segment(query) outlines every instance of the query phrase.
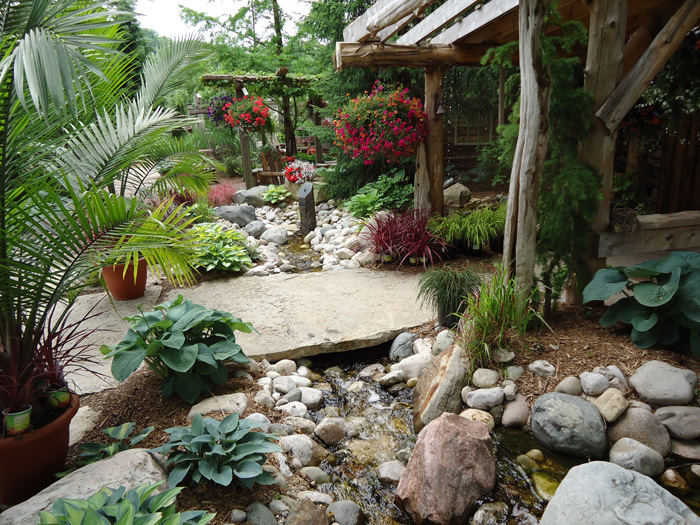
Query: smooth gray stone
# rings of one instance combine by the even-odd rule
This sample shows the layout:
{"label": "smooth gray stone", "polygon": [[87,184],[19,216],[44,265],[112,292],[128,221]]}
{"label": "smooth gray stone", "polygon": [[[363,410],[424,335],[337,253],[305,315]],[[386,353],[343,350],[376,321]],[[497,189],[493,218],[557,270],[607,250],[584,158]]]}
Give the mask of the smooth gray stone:
{"label": "smooth gray stone", "polygon": [[696,407],[673,406],[659,408],[655,413],[655,415],[667,429],[669,433],[672,437],[689,440],[700,438],[700,408]]}
{"label": "smooth gray stone", "polygon": [[223,206],[215,208],[214,213],[229,222],[237,224],[243,228],[247,226],[250,223],[256,220],[255,208],[251,206],[233,205],[229,206]]}
{"label": "smooth gray stone", "polygon": [[334,522],[340,525],[364,525],[366,522],[366,517],[359,505],[349,500],[343,500],[335,502],[328,506],[327,512],[334,515]]}
{"label": "smooth gray stone", "polygon": [[652,405],[661,406],[676,406],[688,404],[693,399],[694,391],[698,383],[698,376],[688,369],[681,369],[660,361],[649,361],[640,367],[634,375],[630,378],[630,382],[643,401]]}
{"label": "smooth gray stone", "polygon": [[389,357],[391,361],[398,361],[414,354],[413,347],[413,342],[418,339],[418,335],[407,332],[402,332],[394,340],[390,348]]}
{"label": "smooth gray stone", "polygon": [[250,525],[277,525],[277,521],[275,516],[269,508],[261,503],[255,502],[246,507],[246,520],[252,524]]}
{"label": "smooth gray stone", "polygon": [[660,454],[651,448],[637,441],[630,438],[622,438],[614,444],[610,451],[610,462],[629,470],[633,470],[642,474],[652,477],[660,475],[664,469],[664,459]]}

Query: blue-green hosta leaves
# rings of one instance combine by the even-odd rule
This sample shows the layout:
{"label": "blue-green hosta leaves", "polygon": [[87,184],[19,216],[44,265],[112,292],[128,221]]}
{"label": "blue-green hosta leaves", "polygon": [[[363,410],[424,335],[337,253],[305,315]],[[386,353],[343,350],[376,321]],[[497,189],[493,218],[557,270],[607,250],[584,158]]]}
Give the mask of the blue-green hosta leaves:
{"label": "blue-green hosta leaves", "polygon": [[583,292],[583,303],[598,300],[605,300],[622,291],[627,284],[627,275],[623,272],[617,269],[609,269],[605,268],[598,271],[591,282],[586,286]]}
{"label": "blue-green hosta leaves", "polygon": [[193,404],[203,391],[212,389],[217,385],[225,383],[228,378],[228,370],[224,362],[231,360],[237,363],[245,363],[249,361],[236,341],[235,331],[250,333],[253,329],[252,325],[223,311],[209,309],[178,296],[176,300],[155,306],[153,311],[126,318],[132,324],[124,339],[115,346],[102,346],[99,350],[109,358],[113,358],[112,373],[116,379],[123,381],[137,369],[144,360],[163,381],[162,393],[166,397],[174,393]]}
{"label": "blue-green hosta leaves", "polygon": [[229,415],[220,422],[210,418],[205,419],[199,414],[194,418],[190,427],[177,427],[165,430],[170,434],[169,442],[153,450],[167,455],[166,464],[175,466],[168,477],[170,485],[175,486],[183,481],[189,473],[191,485],[196,486],[208,480],[226,487],[235,482],[250,488],[256,483],[269,484],[274,481],[271,475],[262,469],[265,462],[267,453],[282,451],[273,440],[275,436],[254,431],[257,427],[255,422],[240,420],[238,414]]}
{"label": "blue-green hosta leaves", "polygon": [[584,291],[584,301],[607,299],[611,295],[624,290],[628,296],[609,306],[600,321],[603,326],[610,326],[619,321],[632,325],[631,340],[638,348],[649,348],[658,344],[665,346],[684,340],[689,340],[692,352],[700,355],[700,254],[693,252],[674,252],[662,259],[652,260],[627,268],[622,267],[600,270]]}

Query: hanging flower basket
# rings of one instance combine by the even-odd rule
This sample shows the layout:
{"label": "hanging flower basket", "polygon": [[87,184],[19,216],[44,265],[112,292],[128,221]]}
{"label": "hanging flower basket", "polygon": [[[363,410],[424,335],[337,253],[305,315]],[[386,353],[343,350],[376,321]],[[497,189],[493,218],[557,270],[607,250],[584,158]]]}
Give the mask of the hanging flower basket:
{"label": "hanging flower basket", "polygon": [[224,115],[223,116],[224,121],[232,128],[238,127],[249,132],[260,132],[268,129],[268,122],[269,109],[264,103],[263,98],[253,95],[237,99],[234,99],[230,102],[226,102],[223,106]]}
{"label": "hanging flower basket", "polygon": [[405,157],[414,157],[418,145],[428,133],[427,116],[419,99],[407,97],[407,90],[396,87],[386,89],[377,82],[374,86],[371,93],[358,96],[339,111],[339,116],[335,123],[337,145],[353,158],[361,157],[366,165],[372,164],[382,159],[389,163],[398,162]]}

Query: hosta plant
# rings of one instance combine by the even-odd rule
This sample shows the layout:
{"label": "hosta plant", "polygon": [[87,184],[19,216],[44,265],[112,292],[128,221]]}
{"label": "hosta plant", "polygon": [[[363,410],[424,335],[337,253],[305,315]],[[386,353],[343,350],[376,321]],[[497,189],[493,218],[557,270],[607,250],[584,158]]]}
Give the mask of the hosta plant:
{"label": "hosta plant", "polygon": [[276,186],[272,184],[268,186],[268,190],[262,194],[263,199],[267,202],[274,205],[283,202],[292,195],[284,186]]}
{"label": "hosta plant", "polygon": [[244,322],[227,312],[207,308],[184,299],[180,294],[176,300],[155,306],[153,311],[125,318],[131,325],[124,339],[115,346],[103,345],[99,350],[109,358],[113,358],[111,369],[113,376],[120,381],[126,380],[144,361],[163,381],[162,392],[165,398],[175,393],[191,404],[205,391],[226,383],[228,376],[227,360],[243,364],[249,361],[236,341],[235,331],[250,333],[253,329],[252,324]]}
{"label": "hosta plant", "polygon": [[234,481],[250,489],[256,483],[267,485],[274,483],[274,478],[262,468],[266,460],[266,454],[282,450],[273,440],[276,436],[255,431],[259,423],[239,419],[238,413],[234,413],[219,421],[209,418],[203,419],[201,415],[196,415],[190,427],[174,427],[164,431],[170,435],[169,442],[151,451],[167,455],[166,464],[174,466],[167,481],[171,487],[175,487],[189,474],[192,486],[197,486],[207,481],[211,481],[222,486],[228,486]]}
{"label": "hosta plant", "polygon": [[183,488],[172,488],[159,493],[155,493],[163,482],[152,484],[144,484],[127,491],[125,487],[114,489],[105,486],[87,499],[60,498],[53,503],[52,511],[38,511],[39,525],[204,525],[213,519],[215,515],[200,511],[176,512],[176,498]]}
{"label": "hosta plant", "polygon": [[700,356],[700,253],[675,251],[665,258],[649,260],[641,264],[629,267],[604,268],[598,271],[583,292],[584,303],[592,301],[604,301],[618,293],[624,293],[624,297],[609,307],[599,321],[604,326],[610,326],[619,321],[632,325],[631,340],[638,348],[648,348],[657,344],[670,345],[681,340],[689,340],[692,352]]}
{"label": "hosta plant", "polygon": [[192,227],[191,231],[196,242],[196,246],[192,264],[196,268],[203,268],[208,271],[215,270],[220,270],[236,272],[253,265],[251,258],[247,249],[245,235],[236,229],[225,229],[221,223],[202,223]]}
{"label": "hosta plant", "polygon": [[134,421],[113,427],[103,429],[102,432],[111,438],[114,442],[110,444],[94,442],[88,442],[79,447],[78,451],[81,459],[77,462],[82,465],[93,463],[99,460],[111,457],[118,453],[129,449],[143,440],[154,430],[154,426],[149,426],[132,436],[135,426]]}

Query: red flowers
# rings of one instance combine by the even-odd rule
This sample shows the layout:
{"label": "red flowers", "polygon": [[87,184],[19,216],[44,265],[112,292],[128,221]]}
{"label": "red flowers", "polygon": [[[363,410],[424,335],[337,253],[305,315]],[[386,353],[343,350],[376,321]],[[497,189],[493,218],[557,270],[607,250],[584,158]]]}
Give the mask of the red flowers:
{"label": "red flowers", "polygon": [[383,157],[388,163],[398,162],[400,158],[414,156],[418,145],[428,133],[427,116],[422,107],[421,101],[416,98],[406,98],[407,89],[401,90],[397,87],[387,90],[377,82],[369,95],[361,95],[350,101],[349,105],[339,111],[339,118],[335,121],[336,133],[336,144],[354,158],[362,156],[365,164],[372,164]]}
{"label": "red flowers", "polygon": [[288,181],[295,183],[299,183],[313,180],[316,173],[316,169],[314,165],[308,162],[299,160],[293,160],[285,169],[284,174]]}
{"label": "red flowers", "polygon": [[254,95],[242,97],[227,103],[223,106],[224,114],[223,118],[227,124],[233,128],[238,127],[250,132],[260,131],[265,128],[268,122],[269,109],[264,103],[262,98]]}

